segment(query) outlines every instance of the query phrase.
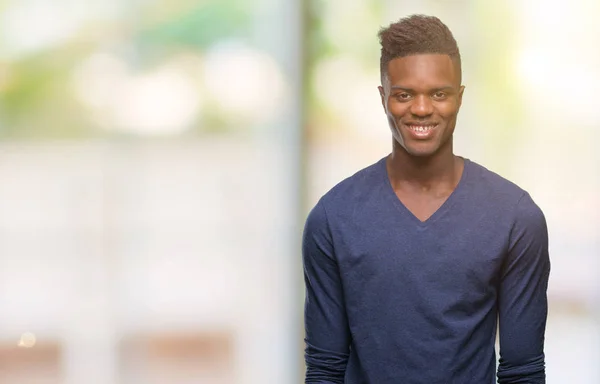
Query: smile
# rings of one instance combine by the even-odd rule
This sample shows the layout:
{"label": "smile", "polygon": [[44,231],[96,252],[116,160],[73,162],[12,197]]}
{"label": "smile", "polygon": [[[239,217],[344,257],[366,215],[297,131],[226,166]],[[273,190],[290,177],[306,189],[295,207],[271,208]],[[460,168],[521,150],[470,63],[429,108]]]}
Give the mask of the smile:
{"label": "smile", "polygon": [[437,124],[421,125],[410,125],[410,124],[406,126],[411,130],[417,133],[427,133],[432,130],[437,126]]}
{"label": "smile", "polygon": [[407,124],[405,125],[414,138],[419,139],[427,139],[433,136],[434,131],[438,124],[434,124],[428,123],[430,124]]}

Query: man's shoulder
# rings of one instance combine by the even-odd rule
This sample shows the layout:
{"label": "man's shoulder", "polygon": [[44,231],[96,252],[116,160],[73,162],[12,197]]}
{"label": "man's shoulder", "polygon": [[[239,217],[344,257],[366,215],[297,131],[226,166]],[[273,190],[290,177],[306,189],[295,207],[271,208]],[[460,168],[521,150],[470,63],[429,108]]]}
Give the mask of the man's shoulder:
{"label": "man's shoulder", "polygon": [[539,229],[545,228],[545,218],[542,211],[527,191],[516,183],[481,165],[471,161],[468,168],[469,172],[467,193],[462,194],[464,211],[469,218],[467,224],[472,226],[473,220],[478,220],[481,228],[486,228],[495,233],[500,240],[503,234],[513,233],[514,226],[522,226],[539,233]]}
{"label": "man's shoulder", "polygon": [[348,206],[361,200],[370,195],[374,188],[380,188],[384,179],[382,170],[384,167],[385,157],[376,162],[359,170],[353,174],[341,180],[326,192],[319,201],[321,203],[332,209],[339,206]]}
{"label": "man's shoulder", "polygon": [[480,194],[490,200],[503,201],[512,205],[517,203],[527,193],[524,189],[514,182],[499,174],[476,162],[469,160],[471,170],[474,174],[474,185],[479,190]]}

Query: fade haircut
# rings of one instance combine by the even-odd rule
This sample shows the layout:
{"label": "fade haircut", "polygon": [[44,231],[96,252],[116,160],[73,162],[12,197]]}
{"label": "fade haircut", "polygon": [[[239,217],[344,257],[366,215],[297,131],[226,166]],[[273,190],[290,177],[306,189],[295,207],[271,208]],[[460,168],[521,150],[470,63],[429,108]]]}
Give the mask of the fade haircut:
{"label": "fade haircut", "polygon": [[457,66],[460,80],[461,68],[461,61],[459,49],[457,43],[448,27],[439,19],[433,16],[419,15],[413,15],[401,19],[385,28],[381,29],[378,34],[381,46],[380,68],[382,84],[387,75],[388,65],[391,60],[402,57],[419,54],[445,54],[449,56]]}

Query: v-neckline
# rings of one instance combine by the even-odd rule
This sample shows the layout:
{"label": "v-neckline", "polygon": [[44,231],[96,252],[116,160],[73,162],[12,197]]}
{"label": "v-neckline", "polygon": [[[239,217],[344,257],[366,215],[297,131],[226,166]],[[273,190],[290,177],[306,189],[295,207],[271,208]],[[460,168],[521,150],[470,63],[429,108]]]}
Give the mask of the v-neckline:
{"label": "v-neckline", "polygon": [[470,166],[470,159],[462,157],[463,161],[463,170],[459,181],[454,189],[441,205],[427,219],[423,221],[416,216],[400,199],[396,194],[394,190],[389,176],[387,170],[386,162],[388,157],[387,156],[380,160],[380,164],[387,194],[392,200],[398,209],[407,216],[419,227],[424,228],[435,221],[446,212],[448,211],[464,187]]}

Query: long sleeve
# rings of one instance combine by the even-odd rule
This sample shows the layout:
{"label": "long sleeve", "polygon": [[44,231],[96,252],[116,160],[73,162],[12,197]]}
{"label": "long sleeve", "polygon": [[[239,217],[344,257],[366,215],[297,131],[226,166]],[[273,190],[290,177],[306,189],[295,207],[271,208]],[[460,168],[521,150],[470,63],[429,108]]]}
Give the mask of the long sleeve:
{"label": "long sleeve", "polygon": [[306,292],[304,316],[305,324],[305,341],[306,383],[331,384],[338,383],[343,384],[349,351],[350,337],[341,281],[332,243],[325,210],[320,201],[308,216],[304,230],[302,249],[304,273]]}
{"label": "long sleeve", "polygon": [[547,289],[550,270],[550,263],[548,249],[548,234],[545,218],[542,212],[526,192],[517,205],[515,221],[511,233],[507,259],[503,267],[498,300],[500,348],[500,358],[498,370],[498,384],[524,383],[537,384],[545,384],[545,370],[544,339],[547,315]]}

